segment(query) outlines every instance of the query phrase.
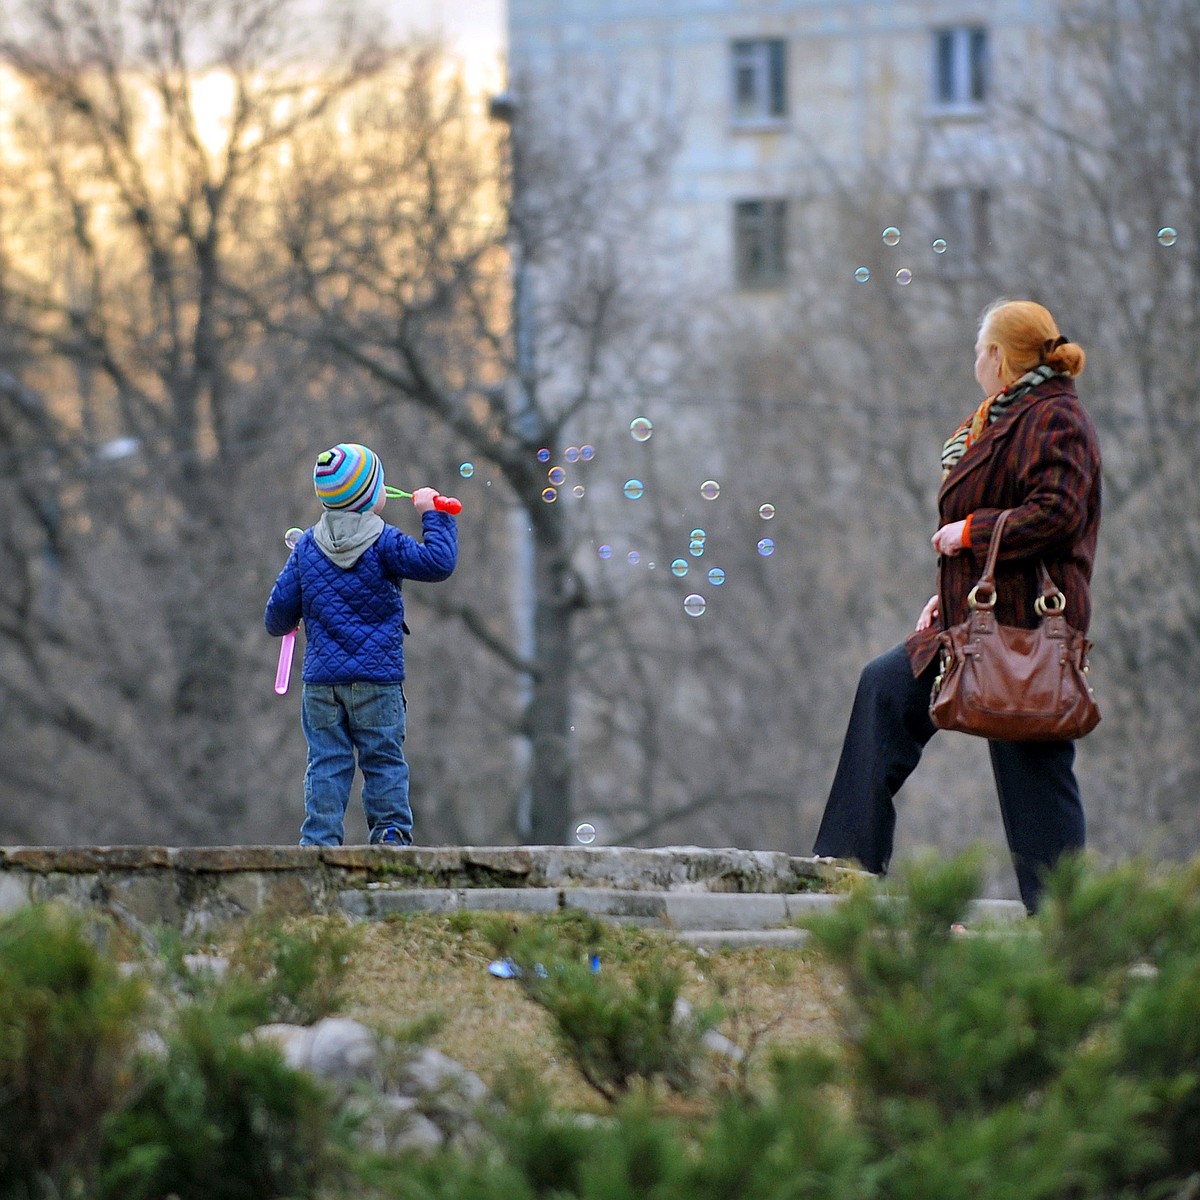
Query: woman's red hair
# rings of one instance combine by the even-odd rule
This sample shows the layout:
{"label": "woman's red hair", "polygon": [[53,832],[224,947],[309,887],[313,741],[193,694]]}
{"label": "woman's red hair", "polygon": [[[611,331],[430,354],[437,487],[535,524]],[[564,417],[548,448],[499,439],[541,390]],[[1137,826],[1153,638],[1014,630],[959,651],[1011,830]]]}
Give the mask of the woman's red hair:
{"label": "woman's red hair", "polygon": [[1027,300],[997,300],[986,308],[980,321],[980,338],[986,344],[995,344],[1001,352],[1000,373],[1005,384],[1010,384],[1031,369],[1044,364],[1073,377],[1081,375],[1087,358],[1082,347],[1064,339],[1051,313],[1043,305]]}

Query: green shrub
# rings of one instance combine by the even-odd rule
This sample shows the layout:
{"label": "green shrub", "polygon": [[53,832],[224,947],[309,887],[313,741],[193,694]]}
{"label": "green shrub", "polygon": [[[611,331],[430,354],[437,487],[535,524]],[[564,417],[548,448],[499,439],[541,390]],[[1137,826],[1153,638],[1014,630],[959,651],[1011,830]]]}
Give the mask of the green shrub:
{"label": "green shrub", "polygon": [[885,1193],[897,1200],[941,1200],[1017,1196],[1025,1198],[1181,1193],[1200,1167],[1200,876],[1195,869],[1150,872],[1136,865],[1099,873],[1081,861],[1066,862],[1051,881],[1040,917],[1019,927],[954,936],[949,925],[963,917],[980,884],[973,860],[916,866],[903,893],[885,904],[865,889],[834,912],[811,921],[815,944],[837,963],[845,981],[846,1080],[857,1119],[871,1140]]}
{"label": "green shrub", "polygon": [[323,1089],[310,1077],[287,1066],[276,1046],[245,1039],[242,1021],[219,1004],[197,1002],[182,1008],[166,1038],[165,1053],[145,1057],[135,1099],[108,1123],[99,1193],[101,1200],[153,1200],[170,1195],[182,1200],[265,1200],[314,1196],[335,1171],[345,1144],[342,1128]]}
{"label": "green shrub", "polygon": [[[1016,926],[951,931],[980,889],[979,859],[919,864],[892,897],[870,887],[852,893],[836,911],[810,920],[814,949],[832,961],[841,980],[842,1040],[830,1049],[802,1048],[778,1059],[768,1094],[729,1093],[701,1115],[668,1120],[647,1105],[649,1093],[617,1100],[610,1120],[582,1122],[542,1101],[511,1100],[488,1152],[465,1157],[448,1152],[406,1170],[386,1195],[403,1200],[525,1200],[627,1200],[1055,1200],[1180,1200],[1200,1194],[1200,865],[1151,870],[1138,863],[1103,872],[1078,859],[1064,864],[1051,880],[1039,917]],[[540,960],[548,970],[531,988],[544,995],[568,994],[575,1045],[590,1044],[586,1021],[606,1025],[598,999],[578,1000],[585,987],[578,962],[553,959],[553,946],[517,934],[509,947],[525,973]]]}
{"label": "green shrub", "polygon": [[694,1088],[704,1053],[703,1038],[720,1017],[720,1009],[713,1005],[684,1013],[679,1011],[683,974],[668,963],[661,949],[652,948],[628,970],[628,983],[616,971],[593,971],[584,946],[594,945],[588,925],[545,921],[526,925],[500,944],[520,969],[520,981],[530,998],[545,1008],[553,1020],[559,1040],[589,1085],[611,1102],[639,1082],[660,1080],[678,1093]]}
{"label": "green shrub", "polygon": [[581,1117],[555,1109],[543,1089],[523,1076],[511,1076],[496,1089],[505,1109],[491,1120],[492,1139],[486,1149],[466,1155],[450,1150],[402,1164],[377,1194],[390,1200],[733,1200],[873,1200],[875,1193],[866,1143],[824,1092],[832,1066],[825,1056],[808,1054],[779,1061],[771,1094],[761,1101],[729,1095],[707,1123],[663,1116],[644,1095],[620,1099],[608,1118]]}
{"label": "green shrub", "polygon": [[144,1006],[141,986],[121,977],[115,962],[94,948],[81,916],[55,907],[31,906],[0,920],[0,1196],[18,1198],[71,1193],[88,1185],[96,1167],[102,1119],[121,1104],[127,1083],[126,1065],[136,1034],[134,1019]]}
{"label": "green shrub", "polygon": [[307,1025],[339,1011],[351,956],[361,941],[361,929],[336,918],[309,918],[301,922],[280,923],[268,921],[250,922],[231,955],[231,976],[261,990],[265,1006],[263,1020]]}

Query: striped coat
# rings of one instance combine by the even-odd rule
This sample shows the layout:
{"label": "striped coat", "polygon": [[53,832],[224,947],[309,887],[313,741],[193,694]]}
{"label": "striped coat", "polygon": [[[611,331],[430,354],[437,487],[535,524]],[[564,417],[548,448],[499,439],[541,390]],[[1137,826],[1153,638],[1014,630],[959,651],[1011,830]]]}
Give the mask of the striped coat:
{"label": "striped coat", "polygon": [[1091,618],[1090,584],[1100,520],[1101,468],[1097,435],[1069,377],[1056,376],[1032,389],[981,435],[945,478],[938,496],[939,527],[970,516],[969,547],[956,556],[939,559],[940,620],[931,629],[911,634],[905,644],[916,676],[936,658],[939,630],[967,619],[967,595],[980,576],[997,515],[1006,508],[1015,510],[1005,526],[997,571],[996,618],[1004,624],[1032,627],[1039,621],[1033,607],[1039,593],[1038,566],[1039,557],[1066,598],[1066,618],[1071,625],[1086,632]]}

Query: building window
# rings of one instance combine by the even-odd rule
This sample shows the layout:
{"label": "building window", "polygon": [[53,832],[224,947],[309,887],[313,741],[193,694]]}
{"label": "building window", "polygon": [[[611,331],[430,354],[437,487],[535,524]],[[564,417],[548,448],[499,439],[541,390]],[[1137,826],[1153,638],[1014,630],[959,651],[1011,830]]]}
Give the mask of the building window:
{"label": "building window", "polygon": [[988,87],[988,30],[974,25],[935,30],[933,36],[933,98],[936,108],[978,108],[986,102]]}
{"label": "building window", "polygon": [[744,288],[772,287],[782,283],[786,275],[786,229],[787,203],[780,199],[755,199],[735,202],[734,208],[735,275],[738,286]]}
{"label": "building window", "polygon": [[787,115],[786,45],[782,39],[738,40],[732,43],[732,70],[733,116],[735,123],[749,124],[782,121]]}
{"label": "building window", "polygon": [[946,277],[957,278],[977,274],[985,263],[989,250],[991,235],[989,214],[990,195],[987,189],[967,185],[936,188],[931,195],[936,238],[945,242],[945,250],[936,260],[937,270]]}

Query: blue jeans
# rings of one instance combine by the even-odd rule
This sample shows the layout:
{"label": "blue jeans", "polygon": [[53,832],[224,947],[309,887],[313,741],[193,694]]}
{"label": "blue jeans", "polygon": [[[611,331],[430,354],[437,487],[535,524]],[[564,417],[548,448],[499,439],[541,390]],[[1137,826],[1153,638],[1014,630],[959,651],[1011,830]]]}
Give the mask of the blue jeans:
{"label": "blue jeans", "polygon": [[371,844],[386,840],[412,844],[412,818],[409,797],[409,769],[402,750],[406,732],[406,703],[401,683],[358,682],[342,685],[303,685],[301,720],[309,750],[304,785],[306,816],[301,829],[300,845],[343,845],[344,820],[355,772],[355,754],[364,778],[362,798]]}

